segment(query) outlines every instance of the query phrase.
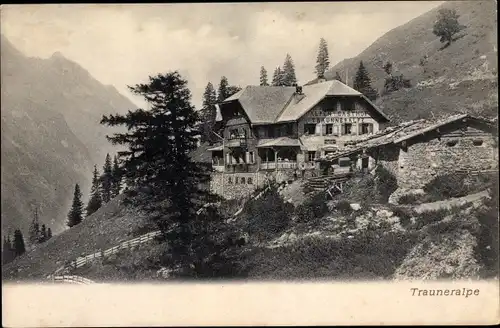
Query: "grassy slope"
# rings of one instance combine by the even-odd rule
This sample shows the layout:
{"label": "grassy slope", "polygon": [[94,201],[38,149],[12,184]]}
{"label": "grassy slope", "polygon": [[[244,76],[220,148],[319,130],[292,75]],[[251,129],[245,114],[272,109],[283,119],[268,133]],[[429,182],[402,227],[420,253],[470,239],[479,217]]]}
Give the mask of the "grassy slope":
{"label": "grassy slope", "polygon": [[[342,72],[349,71],[349,81],[351,85],[360,60],[364,62],[370,74],[373,84],[378,90],[382,90],[386,75],[382,68],[383,64],[390,59],[394,64],[394,71],[402,73],[411,80],[413,88],[397,91],[378,99],[377,104],[395,121],[415,119],[421,117],[439,116],[444,114],[464,111],[475,114],[486,115],[496,115],[498,104],[498,97],[496,93],[498,82],[497,33],[496,4],[492,1],[458,1],[446,3],[385,34],[356,57],[344,60],[333,67],[325,76],[329,79],[333,78],[336,71]],[[457,36],[461,36],[448,47],[442,50],[442,45],[439,40],[431,31],[438,10],[443,7],[456,9],[460,23],[467,26],[466,30]],[[427,62],[423,67],[420,63],[426,54],[428,57]]]}
{"label": "grassy slope", "polygon": [[87,255],[102,249],[106,249],[114,246],[123,240],[130,239],[147,232],[142,227],[146,224],[145,217],[135,211],[120,204],[123,196],[119,196],[87,218],[79,225],[65,231],[45,243],[40,245],[35,249],[25,254],[2,268],[2,279],[40,279],[52,273],[66,262],[73,260],[82,254]]}

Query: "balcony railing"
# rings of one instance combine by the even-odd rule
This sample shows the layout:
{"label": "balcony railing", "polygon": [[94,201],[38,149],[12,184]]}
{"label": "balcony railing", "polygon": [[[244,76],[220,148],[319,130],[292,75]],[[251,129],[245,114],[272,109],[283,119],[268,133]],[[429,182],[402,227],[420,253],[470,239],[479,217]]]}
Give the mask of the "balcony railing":
{"label": "balcony railing", "polygon": [[230,139],[226,142],[226,146],[229,148],[243,147],[247,145],[247,141],[246,138],[242,137],[241,138],[237,137],[236,138],[232,138]]}
{"label": "balcony railing", "polygon": [[215,164],[211,167],[213,167],[214,171],[219,172],[224,172],[224,165],[217,165]]}
{"label": "balcony railing", "polygon": [[265,169],[263,170],[270,169],[296,169],[297,167],[297,163],[294,161],[288,161],[286,162],[262,162],[260,166],[260,169]]}

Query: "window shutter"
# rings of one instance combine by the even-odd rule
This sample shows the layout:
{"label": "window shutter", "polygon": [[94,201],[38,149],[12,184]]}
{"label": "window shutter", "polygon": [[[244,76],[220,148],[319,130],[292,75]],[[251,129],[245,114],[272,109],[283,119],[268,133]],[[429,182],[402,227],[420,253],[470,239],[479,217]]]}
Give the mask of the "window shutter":
{"label": "window shutter", "polygon": [[315,134],[318,135],[321,133],[321,124],[316,124],[315,130]]}
{"label": "window shutter", "polygon": [[246,163],[250,163],[250,153],[248,152],[246,152],[246,158],[245,156]]}
{"label": "window shutter", "polygon": [[229,153],[226,153],[226,164],[231,164],[231,157]]}
{"label": "window shutter", "polygon": [[333,133],[334,135],[338,135],[339,133],[338,127],[339,127],[338,125],[334,124],[333,127]]}
{"label": "window shutter", "polygon": [[326,135],[326,124],[322,124],[321,127],[322,125],[322,135]]}
{"label": "window shutter", "polygon": [[373,133],[373,124],[369,124],[368,127],[368,131],[369,133]]}

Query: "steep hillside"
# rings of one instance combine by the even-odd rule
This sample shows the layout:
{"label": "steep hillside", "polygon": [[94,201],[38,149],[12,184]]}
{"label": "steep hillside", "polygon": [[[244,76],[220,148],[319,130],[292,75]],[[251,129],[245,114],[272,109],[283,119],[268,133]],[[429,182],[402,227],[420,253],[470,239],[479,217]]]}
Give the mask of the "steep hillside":
{"label": "steep hillside", "polygon": [[1,42],[2,87],[1,91],[2,137],[2,231],[7,232],[19,226],[26,234],[31,215],[32,205],[36,203],[40,206],[41,220],[50,226],[54,232],[60,231],[63,227],[74,184],[79,182],[85,196],[88,192],[91,168],[94,163],[101,166],[106,152],[114,152],[113,148],[105,139],[105,135],[110,133],[110,129],[99,125],[102,114],[121,112],[136,107],[113,88],[101,84],[93,78],[81,67],[57,54],[48,59],[31,58],[24,56],[2,35]]}
{"label": "steep hillside", "polygon": [[[337,71],[344,77],[347,70],[351,86],[361,59],[370,74],[373,84],[378,90],[382,91],[386,74],[382,67],[386,61],[394,62],[394,71],[411,80],[412,88],[397,91],[378,99],[377,104],[395,121],[429,117],[465,111],[470,113],[482,115],[497,115],[498,97],[496,91],[498,83],[497,32],[496,3],[492,1],[452,1],[444,4],[386,33],[356,57],[344,60],[333,67],[326,75],[326,79],[332,79]],[[468,28],[456,35],[457,40],[444,49],[437,36],[432,33],[433,25],[440,8],[453,8],[460,15],[459,22]]]}
{"label": "steep hillside", "polygon": [[[87,218],[80,224],[52,238],[35,249],[17,258],[12,262],[2,267],[2,278],[6,280],[17,279],[40,280],[52,273],[67,262],[71,261],[83,254],[85,255],[112,247],[124,240],[130,239],[147,232],[147,223],[144,216],[131,208],[121,205],[122,195],[120,195]],[[150,230],[154,230],[153,226]]]}

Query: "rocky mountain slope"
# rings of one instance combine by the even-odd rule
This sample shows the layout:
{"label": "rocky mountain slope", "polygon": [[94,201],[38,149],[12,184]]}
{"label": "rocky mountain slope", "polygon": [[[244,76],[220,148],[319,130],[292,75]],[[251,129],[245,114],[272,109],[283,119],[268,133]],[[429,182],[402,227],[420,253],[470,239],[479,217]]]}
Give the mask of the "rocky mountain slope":
{"label": "rocky mountain slope", "polygon": [[32,205],[38,204],[41,215],[40,219],[51,227],[54,232],[60,231],[64,226],[65,217],[71,199],[74,183],[80,183],[83,193],[87,195],[93,163],[102,166],[106,152],[114,153],[116,149],[105,139],[105,135],[111,133],[110,129],[99,125],[102,114],[122,112],[136,107],[131,102],[111,87],[102,85],[77,64],[66,59],[60,54],[54,54],[51,58],[45,59],[27,57],[16,49],[3,35],[1,41],[2,88],[1,92],[2,140],[2,232],[19,227],[26,233],[31,218]]}
{"label": "rocky mountain slope", "polygon": [[[379,98],[376,103],[392,118],[397,121],[431,117],[460,112],[467,112],[472,114],[493,116],[497,114],[498,100],[497,91],[498,79],[496,2],[492,1],[450,1],[386,33],[356,57],[343,60],[328,71],[326,75],[326,79],[333,79],[337,70],[344,79],[347,70],[351,87],[361,59],[368,70],[374,86],[379,92],[383,90],[384,81],[387,76],[382,67],[388,60],[393,63],[395,73],[401,73],[412,82],[412,87],[394,92]],[[444,49],[438,37],[432,33],[433,26],[440,8],[453,8],[460,15],[459,22],[467,28],[455,36],[457,40]]]}

